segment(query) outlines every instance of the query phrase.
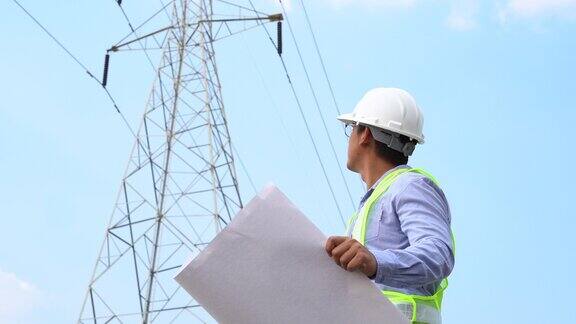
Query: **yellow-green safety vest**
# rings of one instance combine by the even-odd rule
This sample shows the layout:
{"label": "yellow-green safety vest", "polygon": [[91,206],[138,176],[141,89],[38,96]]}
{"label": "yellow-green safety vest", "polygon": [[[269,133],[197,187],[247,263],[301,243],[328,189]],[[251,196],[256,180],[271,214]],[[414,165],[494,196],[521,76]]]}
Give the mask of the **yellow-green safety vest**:
{"label": "yellow-green safety vest", "polygon": [[[406,315],[414,324],[421,323],[434,324],[440,322],[440,313],[443,294],[448,285],[447,279],[443,279],[434,295],[430,296],[412,295],[402,293],[394,291],[383,290],[382,293]],[[350,227],[354,224],[352,230],[352,237],[363,245],[366,243],[366,230],[368,223],[370,212],[376,202],[401,175],[408,172],[412,172],[422,174],[433,182],[438,186],[437,180],[430,173],[418,168],[402,168],[392,171],[381,180],[363,206],[359,213],[354,213],[349,221],[347,233],[349,233]],[[455,249],[454,238],[452,235],[453,249]]]}

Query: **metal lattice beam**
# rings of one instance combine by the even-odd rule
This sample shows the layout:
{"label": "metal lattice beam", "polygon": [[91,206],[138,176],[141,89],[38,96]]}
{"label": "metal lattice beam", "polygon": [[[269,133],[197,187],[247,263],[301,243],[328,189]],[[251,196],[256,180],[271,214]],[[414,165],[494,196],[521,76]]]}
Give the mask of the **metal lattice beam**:
{"label": "metal lattice beam", "polygon": [[[136,45],[145,51],[147,38],[153,39],[154,46],[163,51],[156,76],[121,186],[88,289],[78,323],[185,323],[210,321],[210,317],[172,278],[184,259],[199,253],[242,207],[229,132],[215,58],[214,41],[261,24],[263,20],[276,21],[282,18],[276,15],[253,18],[214,19],[212,1],[196,0],[173,1],[170,27],[140,37],[134,33],[133,40],[120,42],[112,51],[127,50]],[[231,29],[230,24],[237,21],[252,22],[252,26],[243,26],[239,31]]]}

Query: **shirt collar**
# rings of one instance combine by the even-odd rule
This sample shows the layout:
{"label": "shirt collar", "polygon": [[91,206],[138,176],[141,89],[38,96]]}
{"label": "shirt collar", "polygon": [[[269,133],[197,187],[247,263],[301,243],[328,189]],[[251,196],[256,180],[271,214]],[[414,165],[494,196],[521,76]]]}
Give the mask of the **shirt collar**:
{"label": "shirt collar", "polygon": [[361,199],[360,205],[361,207],[370,196],[376,187],[387,175],[396,170],[405,168],[409,168],[409,166],[407,165],[399,165],[389,170],[382,175],[368,190]]}

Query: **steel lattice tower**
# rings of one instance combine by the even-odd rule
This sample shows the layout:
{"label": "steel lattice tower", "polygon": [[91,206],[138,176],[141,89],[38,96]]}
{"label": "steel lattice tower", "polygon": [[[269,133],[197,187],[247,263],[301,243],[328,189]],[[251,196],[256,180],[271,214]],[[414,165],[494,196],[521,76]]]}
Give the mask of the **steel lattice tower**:
{"label": "steel lattice tower", "polygon": [[[211,0],[175,0],[169,8],[172,23],[168,26],[115,45],[108,52],[116,52],[133,47],[154,38],[155,44],[163,53],[157,69],[156,76],[135,142],[105,236],[83,304],[78,323],[186,323],[211,321],[209,316],[172,278],[184,260],[200,252],[231,219],[242,206],[229,133],[215,58],[214,41],[270,21],[282,21],[282,15],[264,15],[256,11],[250,11],[251,17],[242,17],[217,19]],[[233,25],[242,20],[240,31],[234,31]],[[107,54],[104,82],[106,86],[108,62]]]}

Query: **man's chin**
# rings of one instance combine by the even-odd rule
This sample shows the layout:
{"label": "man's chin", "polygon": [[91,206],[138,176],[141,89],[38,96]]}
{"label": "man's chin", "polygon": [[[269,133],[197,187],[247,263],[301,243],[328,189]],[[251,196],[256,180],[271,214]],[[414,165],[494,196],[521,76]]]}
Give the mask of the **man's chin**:
{"label": "man's chin", "polygon": [[355,172],[357,173],[356,169],[349,163],[347,163],[347,169],[350,171]]}

